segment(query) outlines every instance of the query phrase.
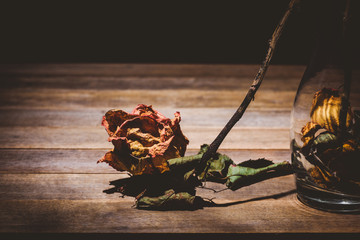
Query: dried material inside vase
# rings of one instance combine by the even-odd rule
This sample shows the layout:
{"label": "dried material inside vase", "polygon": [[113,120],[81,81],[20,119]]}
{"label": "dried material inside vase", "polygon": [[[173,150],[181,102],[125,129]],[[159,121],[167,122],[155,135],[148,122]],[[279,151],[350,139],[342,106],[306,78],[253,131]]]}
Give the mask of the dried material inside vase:
{"label": "dried material inside vase", "polygon": [[309,109],[311,119],[301,130],[302,140],[303,146],[297,146],[295,140],[293,145],[294,154],[293,159],[298,159],[297,163],[301,169],[305,170],[302,177],[299,173],[298,178],[302,178],[309,183],[316,187],[330,191],[353,195],[360,195],[360,161],[359,112],[351,110],[350,103],[346,102],[347,110],[342,114],[346,114],[345,122],[343,131],[340,128],[340,111],[342,106],[347,100],[341,97],[339,90],[328,88],[325,88],[315,93],[312,103],[311,109]]}

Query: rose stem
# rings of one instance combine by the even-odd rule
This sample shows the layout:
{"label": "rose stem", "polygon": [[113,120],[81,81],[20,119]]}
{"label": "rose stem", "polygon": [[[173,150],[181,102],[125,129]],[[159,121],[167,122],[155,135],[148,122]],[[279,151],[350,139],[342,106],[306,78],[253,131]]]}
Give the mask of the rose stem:
{"label": "rose stem", "polygon": [[351,63],[351,52],[349,40],[349,33],[350,11],[350,0],[347,0],[346,3],[344,15],[343,20],[343,30],[342,35],[343,53],[344,75],[344,84],[343,86],[344,90],[341,97],[342,97],[340,113],[339,118],[339,139],[342,139],[346,130],[346,123],[349,104],[350,91],[351,83],[352,68]]}
{"label": "rose stem", "polygon": [[232,128],[240,119],[248,106],[253,99],[258,88],[259,88],[264,77],[272,57],[278,40],[284,28],[285,24],[287,20],[294,8],[296,4],[300,3],[300,0],[291,0],[287,9],[279,24],[277,26],[270,40],[268,50],[265,59],[262,64],[248,92],[243,101],[237,110],[219,134],[215,139],[210,145],[209,149],[205,152],[200,161],[200,163],[196,169],[194,174],[197,176],[206,168],[206,163],[216,152],[222,142]]}

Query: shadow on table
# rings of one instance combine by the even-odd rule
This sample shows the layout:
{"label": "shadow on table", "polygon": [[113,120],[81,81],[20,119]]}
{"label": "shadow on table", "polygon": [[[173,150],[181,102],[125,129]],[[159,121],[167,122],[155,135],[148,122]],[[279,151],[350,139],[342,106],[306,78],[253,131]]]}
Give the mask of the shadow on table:
{"label": "shadow on table", "polygon": [[[295,189],[284,192],[271,195],[258,197],[245,200],[231,202],[218,204],[211,200],[196,196],[196,183],[188,185],[176,184],[172,181],[171,176],[157,176],[145,176],[133,176],[132,177],[115,180],[109,183],[114,187],[104,190],[105,193],[110,194],[118,193],[122,194],[121,197],[128,196],[134,197],[136,207],[140,209],[149,210],[157,210],[161,211],[172,210],[195,210],[207,207],[224,207],[269,199],[278,199],[296,193]],[[278,174],[267,174],[256,178],[252,178],[242,182],[241,186],[236,187],[238,188],[243,187],[271,178],[280,176]],[[230,190],[228,187],[222,190]]]}
{"label": "shadow on table", "polygon": [[226,207],[234,205],[247,203],[250,202],[259,201],[269,199],[277,199],[285,197],[292,194],[296,193],[296,189],[294,189],[292,190],[280,193],[267,196],[258,197],[245,200],[236,201],[227,203],[219,204],[214,203],[214,204],[209,207]]}

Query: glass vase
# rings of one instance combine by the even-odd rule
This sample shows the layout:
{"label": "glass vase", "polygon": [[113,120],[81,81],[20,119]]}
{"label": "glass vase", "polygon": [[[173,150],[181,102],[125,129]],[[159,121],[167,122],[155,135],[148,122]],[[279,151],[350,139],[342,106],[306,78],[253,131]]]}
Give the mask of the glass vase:
{"label": "glass vase", "polygon": [[304,73],[295,98],[291,116],[291,140],[292,162],[295,174],[298,199],[307,205],[323,210],[339,212],[360,212],[360,206],[360,110],[360,74],[359,63],[357,59],[358,49],[355,32],[359,29],[351,20],[352,8],[347,5],[347,1],[337,1],[322,1],[322,6],[316,9],[317,13],[313,21],[317,26],[317,37],[313,55]]}

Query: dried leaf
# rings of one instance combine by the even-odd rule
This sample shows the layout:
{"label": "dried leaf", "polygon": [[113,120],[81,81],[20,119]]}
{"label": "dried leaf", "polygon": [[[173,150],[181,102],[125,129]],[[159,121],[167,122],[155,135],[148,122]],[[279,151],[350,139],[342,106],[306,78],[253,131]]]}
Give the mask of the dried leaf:
{"label": "dried leaf", "polygon": [[[252,160],[246,161],[246,165],[250,164],[254,166],[265,166],[263,167],[256,168],[241,166],[241,163],[237,165],[233,164],[229,166],[227,176],[226,186],[232,190],[236,190],[242,187],[270,178],[290,174],[292,173],[292,168],[290,163],[285,161],[285,162],[278,163],[274,164],[274,163],[269,164],[269,160],[264,161],[264,159],[260,159],[256,160]],[[256,163],[257,160],[260,163]]]}
{"label": "dried leaf", "polygon": [[[207,166],[202,173],[199,174],[199,179],[203,181],[205,180],[209,181],[220,182],[224,182],[226,181],[225,177],[226,177],[228,167],[232,164],[233,164],[233,162],[227,155],[218,153],[216,153],[207,161]],[[203,144],[198,154],[202,156],[208,149],[210,145],[204,144]]]}
{"label": "dried leaf", "polygon": [[256,168],[254,169],[266,167],[271,165],[274,164],[273,162],[264,158],[259,158],[261,159],[253,160],[252,159],[242,162],[237,165],[243,167]]}
{"label": "dried leaf", "polygon": [[199,174],[199,178],[200,180],[204,180],[218,182],[225,182],[226,178],[227,170],[230,165],[234,163],[233,162],[228,156],[221,154],[217,154],[208,161],[208,168],[206,168],[206,173],[205,175],[205,170],[203,173]]}
{"label": "dried leaf", "polygon": [[358,143],[353,139],[349,139],[342,144],[336,148],[330,148],[326,150],[319,154],[319,158],[321,158],[327,165],[332,172],[333,170],[333,174],[342,179],[353,180],[360,183],[360,173],[359,175],[360,167],[360,147]]}
{"label": "dried leaf", "polygon": [[312,180],[321,187],[324,188],[331,188],[337,184],[339,180],[339,179],[332,176],[331,173],[328,172],[324,169],[322,169],[316,166],[315,166],[309,169],[310,176],[314,179]]}
{"label": "dried leaf", "polygon": [[[227,173],[228,166],[234,162],[226,155],[217,153],[207,161],[208,166],[203,172],[199,174],[199,179],[203,181],[207,180],[211,181],[220,182],[225,182],[225,178]],[[199,163],[203,155],[210,146],[206,144],[203,144],[200,150],[197,155],[190,156],[179,158],[169,159],[168,162],[171,169],[175,171],[184,171],[185,173],[184,179],[188,179],[190,177],[196,167]]]}
{"label": "dried leaf", "polygon": [[317,152],[322,152],[327,149],[331,148],[335,148],[339,145],[337,136],[336,135],[329,132],[325,132],[321,133],[315,138],[311,147],[317,150]]}
{"label": "dried leaf", "polygon": [[153,210],[193,210],[201,208],[204,206],[204,200],[200,197],[192,195],[186,192],[181,192],[177,193],[172,189],[166,191],[164,195],[156,197],[150,197],[144,196],[138,199],[136,203],[136,208],[140,209]]}
{"label": "dried leaf", "polygon": [[337,139],[336,135],[329,132],[324,132],[320,134],[315,138],[313,143],[315,147],[316,146],[323,145],[328,145],[333,143],[337,141]]}

